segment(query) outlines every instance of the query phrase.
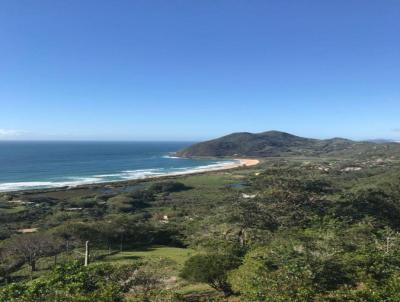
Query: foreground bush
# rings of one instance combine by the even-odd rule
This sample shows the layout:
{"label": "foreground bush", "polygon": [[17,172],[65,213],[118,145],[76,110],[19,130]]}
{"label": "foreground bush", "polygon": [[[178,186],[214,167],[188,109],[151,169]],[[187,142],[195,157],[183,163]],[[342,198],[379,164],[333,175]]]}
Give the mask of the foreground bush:
{"label": "foreground bush", "polygon": [[101,273],[97,268],[83,267],[76,263],[57,267],[50,275],[34,281],[9,285],[0,291],[0,301],[5,302],[40,302],[69,301],[73,302],[77,301],[82,302],[123,302],[122,287],[115,281]]}
{"label": "foreground bush", "polygon": [[231,287],[227,280],[227,273],[240,265],[240,259],[234,256],[223,254],[207,254],[205,255],[197,255],[190,258],[185,264],[181,276],[189,281],[206,283],[215,289],[222,292],[226,297],[232,294]]}

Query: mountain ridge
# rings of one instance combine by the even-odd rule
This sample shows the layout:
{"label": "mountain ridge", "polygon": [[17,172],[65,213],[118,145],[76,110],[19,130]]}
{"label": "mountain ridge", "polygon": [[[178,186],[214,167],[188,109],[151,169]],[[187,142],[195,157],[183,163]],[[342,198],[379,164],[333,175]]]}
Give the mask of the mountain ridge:
{"label": "mountain ridge", "polygon": [[350,155],[360,154],[373,155],[378,155],[382,153],[387,153],[400,152],[400,146],[394,143],[378,144],[373,142],[359,141],[338,137],[327,139],[321,139],[309,138],[298,136],[285,132],[273,130],[258,133],[242,132],[231,133],[222,137],[195,144],[177,152],[176,155],[184,157],[231,157],[238,156],[261,157],[284,156],[295,155],[314,156],[335,154]]}

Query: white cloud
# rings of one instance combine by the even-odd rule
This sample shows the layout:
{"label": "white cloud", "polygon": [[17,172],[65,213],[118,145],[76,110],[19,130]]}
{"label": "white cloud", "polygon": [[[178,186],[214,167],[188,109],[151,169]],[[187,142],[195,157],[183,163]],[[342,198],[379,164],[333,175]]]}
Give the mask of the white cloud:
{"label": "white cloud", "polygon": [[10,138],[17,137],[24,134],[25,132],[20,130],[10,129],[4,129],[0,128],[0,138]]}
{"label": "white cloud", "polygon": [[400,132],[400,128],[395,128],[391,130],[394,132]]}

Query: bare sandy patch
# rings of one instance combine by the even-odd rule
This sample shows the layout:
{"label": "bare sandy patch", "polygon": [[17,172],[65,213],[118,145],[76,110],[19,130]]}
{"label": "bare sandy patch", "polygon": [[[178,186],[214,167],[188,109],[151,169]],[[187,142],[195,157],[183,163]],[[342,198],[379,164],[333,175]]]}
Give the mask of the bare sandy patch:
{"label": "bare sandy patch", "polygon": [[38,228],[26,228],[24,229],[19,229],[18,232],[21,233],[25,234],[28,233],[34,233],[38,231]]}
{"label": "bare sandy patch", "polygon": [[253,166],[258,164],[261,162],[257,159],[239,159],[239,160],[241,164],[241,165],[246,166]]}

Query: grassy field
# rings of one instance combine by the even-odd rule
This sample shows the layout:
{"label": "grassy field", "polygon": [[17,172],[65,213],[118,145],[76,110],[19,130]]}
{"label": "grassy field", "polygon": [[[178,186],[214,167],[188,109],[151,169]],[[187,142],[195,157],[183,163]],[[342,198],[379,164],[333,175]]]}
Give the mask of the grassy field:
{"label": "grassy field", "polygon": [[[153,262],[165,262],[170,267],[171,271],[178,272],[185,262],[190,256],[194,255],[195,251],[190,249],[162,246],[153,246],[147,248],[130,250],[119,252],[114,251],[111,255],[107,255],[109,250],[95,250],[91,252],[92,256],[99,257],[101,258],[92,262],[92,264],[108,263],[115,264],[132,264],[138,261],[144,261],[148,260]],[[33,275],[34,277],[38,277],[50,271],[55,265],[55,257],[43,257],[38,260],[36,264],[37,270]],[[57,263],[63,263],[76,260],[83,260],[83,249],[77,249],[68,253],[62,253],[57,256]],[[21,269],[14,273],[13,276],[21,278],[31,276],[30,267],[26,264],[21,267]]]}
{"label": "grassy field", "polygon": [[7,208],[0,208],[0,213],[8,214],[12,214],[21,212],[27,209],[26,208],[25,206],[21,206],[17,205],[19,206],[14,206]]}
{"label": "grassy field", "polygon": [[195,250],[190,249],[171,247],[158,246],[148,247],[148,248],[125,251],[110,255],[101,260],[101,262],[111,263],[128,264],[138,260],[169,260],[177,264],[177,266],[182,266],[187,259],[195,253]]}

